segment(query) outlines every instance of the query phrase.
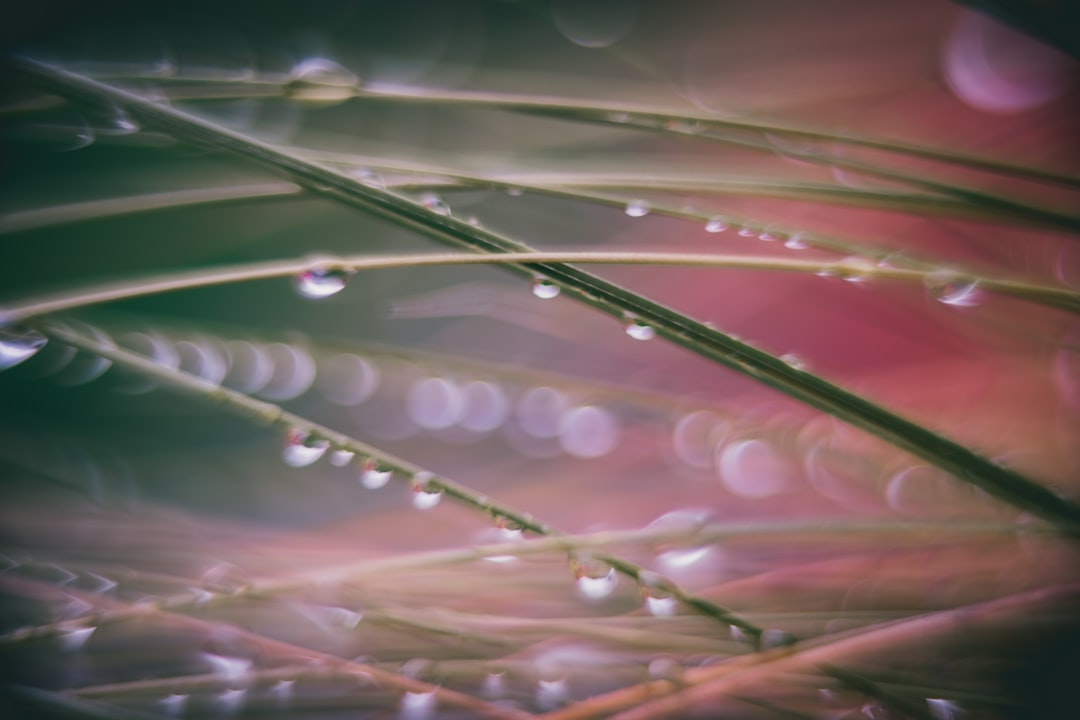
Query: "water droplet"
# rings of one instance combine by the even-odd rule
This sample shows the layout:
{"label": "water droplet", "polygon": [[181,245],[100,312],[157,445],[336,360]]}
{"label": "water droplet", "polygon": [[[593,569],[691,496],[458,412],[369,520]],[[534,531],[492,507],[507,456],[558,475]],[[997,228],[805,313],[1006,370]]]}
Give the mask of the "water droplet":
{"label": "water droplet", "polygon": [[712,519],[712,511],[701,509],[686,509],[673,511],[663,514],[649,524],[646,529],[664,532],[686,532],[687,540],[658,547],[657,559],[670,573],[687,569],[704,559],[711,551],[711,547],[699,545],[686,546],[695,533]]}
{"label": "water droplet", "polygon": [[876,263],[868,258],[853,256],[846,259],[834,266],[834,274],[849,283],[862,283],[872,277],[877,268]]}
{"label": "water droplet", "polygon": [[167,715],[171,717],[178,717],[183,714],[189,698],[188,694],[179,694],[173,693],[161,699],[158,704],[162,707],[162,711]]}
{"label": "water droplet", "polygon": [[328,440],[316,437],[304,431],[297,429],[293,429],[287,434],[285,447],[283,451],[283,459],[286,464],[292,467],[304,467],[315,463],[329,448],[330,444]]}
{"label": "water droplet", "polygon": [[247,679],[254,662],[249,658],[226,656],[205,652],[201,656],[205,662],[211,666],[212,672],[226,682],[237,682]]}
{"label": "water droplet", "polygon": [[569,694],[567,684],[565,678],[558,678],[556,679],[538,679],[537,683],[536,700],[536,704],[541,710],[548,711],[554,710],[565,704],[569,698]]}
{"label": "water droplet", "polygon": [[807,249],[811,247],[811,245],[807,238],[806,234],[801,232],[796,232],[785,240],[784,245],[787,249],[798,250]]}
{"label": "water droplet", "polygon": [[392,471],[381,466],[379,462],[373,459],[366,459],[362,465],[360,476],[360,482],[363,487],[370,489],[376,489],[384,487],[389,481],[392,475]]}
{"label": "water droplet", "polygon": [[291,700],[294,694],[295,688],[295,680],[280,680],[270,687],[270,694],[275,698],[280,706],[286,706]]}
{"label": "water droplet", "polygon": [[515,186],[508,186],[505,191],[508,196],[514,197],[518,197],[522,196],[524,192],[523,188]]}
{"label": "water droplet", "polygon": [[707,220],[705,227],[705,231],[709,233],[720,233],[727,230],[729,227],[725,220],[722,216],[716,216]]}
{"label": "water droplet", "polygon": [[598,48],[609,47],[624,38],[635,26],[639,12],[638,3],[621,0],[553,0],[550,5],[553,23],[562,35],[575,44],[588,48]]}
{"label": "water droplet", "polygon": [[512,541],[522,539],[524,529],[523,525],[519,522],[503,515],[498,515],[495,519],[495,526],[499,529],[502,539],[506,541]]}
{"label": "water droplet", "polygon": [[627,335],[636,340],[644,341],[649,340],[655,337],[655,329],[641,321],[632,319],[628,321],[624,328]]}
{"label": "water droplet", "polygon": [[401,720],[429,720],[435,716],[437,701],[434,690],[427,692],[407,692],[402,696],[400,714]]}
{"label": "water droplet", "polygon": [[779,239],[778,235],[771,231],[767,229],[762,231],[758,235],[758,239],[762,241],[769,242],[774,242]]}
{"label": "water droplet", "polygon": [[491,672],[486,675],[482,684],[482,694],[485,698],[492,699],[498,699],[503,697],[506,693],[505,680],[505,672]]}
{"label": "water droplet", "polygon": [[740,237],[751,238],[757,236],[757,231],[751,228],[747,227],[742,227],[736,232]]}
{"label": "water droplet", "polygon": [[437,484],[433,483],[434,477],[431,473],[425,472],[415,474],[412,480],[412,503],[415,508],[422,510],[432,509],[438,505],[442,499],[443,491]]}
{"label": "water droplet", "polygon": [[607,119],[612,122],[622,124],[629,122],[631,117],[629,113],[622,111],[615,111],[607,114]]}
{"label": "water droplet", "polygon": [[326,264],[321,264],[312,267],[302,272],[296,277],[295,284],[297,292],[304,297],[312,299],[319,299],[328,297],[337,293],[344,289],[355,272],[352,268],[340,265]]}
{"label": "water droplet", "polygon": [[332,466],[339,467],[345,467],[352,461],[355,456],[355,452],[344,449],[338,449],[331,452],[329,459]]}
{"label": "water droplet", "polygon": [[13,327],[0,327],[0,370],[8,369],[25,361],[37,353],[47,344],[48,340],[44,335],[32,329]]}
{"label": "water droplet", "polygon": [[791,633],[777,629],[767,629],[762,632],[760,639],[760,645],[762,649],[766,650],[792,646],[796,643],[796,639]]}
{"label": "water droplet", "polygon": [[647,570],[639,573],[638,582],[640,590],[644,599],[646,608],[654,617],[669,617],[675,615],[679,603],[667,587],[667,581],[658,574]]}
{"label": "water droplet", "polygon": [[355,179],[365,186],[378,189],[385,189],[385,182],[379,174],[369,168],[363,167],[358,167],[349,171],[349,176]]}
{"label": "water droplet", "polygon": [[942,698],[927,698],[926,701],[930,716],[936,720],[958,720],[963,717],[964,713],[961,707],[955,702]]}
{"label": "water droplet", "polygon": [[537,278],[532,285],[532,292],[537,298],[546,299],[551,299],[556,297],[561,293],[561,288],[551,280],[544,278]]}
{"label": "water droplet", "polygon": [[803,371],[807,369],[806,363],[797,355],[793,353],[785,353],[779,357],[780,360],[789,366],[796,370]]}
{"label": "water droplet", "polygon": [[978,286],[978,279],[950,272],[937,272],[926,276],[924,283],[929,293],[933,298],[941,303],[957,307],[971,307],[980,304],[983,299],[981,290]]}
{"label": "water droplet", "polygon": [[648,215],[650,211],[649,204],[642,200],[633,200],[628,203],[625,208],[625,214],[631,217],[642,217]]}
{"label": "water droplet", "polygon": [[683,667],[677,658],[669,656],[664,656],[651,660],[647,667],[648,676],[652,679],[660,679],[677,681],[683,676]]}
{"label": "water droplet", "polygon": [[215,704],[227,715],[233,715],[238,712],[245,702],[247,693],[246,689],[235,688],[225,690],[216,696]]}
{"label": "water droplet", "polygon": [[438,215],[451,216],[451,208],[441,197],[433,193],[426,193],[421,196],[420,201],[422,205]]}
{"label": "water droplet", "polygon": [[583,554],[574,556],[571,560],[571,565],[575,579],[577,593],[586,600],[597,601],[607,598],[615,591],[618,583],[618,577],[614,568],[606,563],[596,560],[590,556]]}
{"label": "water droplet", "polygon": [[63,631],[59,638],[62,648],[68,652],[75,652],[82,649],[87,643],[95,631],[96,627],[81,627]]}
{"label": "water droplet", "polygon": [[359,77],[338,63],[327,58],[315,57],[304,59],[293,66],[285,87],[286,95],[291,99],[318,105],[330,105],[342,102],[355,96],[359,87]]}

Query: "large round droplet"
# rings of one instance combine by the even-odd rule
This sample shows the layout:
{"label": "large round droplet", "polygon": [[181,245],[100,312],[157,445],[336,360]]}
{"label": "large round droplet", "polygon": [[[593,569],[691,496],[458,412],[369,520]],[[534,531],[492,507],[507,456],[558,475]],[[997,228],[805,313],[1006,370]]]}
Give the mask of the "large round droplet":
{"label": "large round droplet", "polygon": [[367,459],[361,465],[359,481],[362,486],[368,489],[377,489],[385,486],[390,480],[392,475],[392,471],[384,467],[377,461],[373,459]]}
{"label": "large round droplet", "polygon": [[302,60],[292,67],[285,89],[287,96],[291,99],[318,105],[330,105],[342,102],[355,96],[359,88],[359,77],[335,61],[320,57],[314,57]]}
{"label": "large round droplet", "polygon": [[712,518],[712,512],[705,509],[685,509],[665,513],[649,524],[646,529],[661,532],[685,533],[688,539],[661,544],[657,548],[657,559],[666,572],[678,572],[694,566],[711,553],[712,549],[709,545],[694,544],[691,537]]}
{"label": "large round droplet", "polygon": [[618,428],[614,415],[605,409],[593,406],[582,406],[568,412],[559,421],[559,440],[564,451],[573,456],[586,459],[604,456],[611,452],[618,444],[619,436]]}
{"label": "large round droplet", "polygon": [[625,214],[631,217],[642,217],[648,215],[650,211],[650,206],[644,200],[633,200],[626,205],[625,210]]}
{"label": "large round droplet", "polygon": [[284,463],[292,467],[304,467],[312,464],[324,455],[331,445],[329,441],[312,435],[306,431],[295,429],[287,433],[283,456]]}
{"label": "large round droplet", "polygon": [[561,291],[560,287],[552,281],[545,278],[537,278],[532,285],[532,291],[535,296],[541,299],[551,299],[557,297]]}
{"label": "large round droplet", "polygon": [[655,329],[649,325],[639,320],[629,320],[625,326],[625,331],[628,336],[636,340],[643,341],[649,340],[655,337]]}
{"label": "large round droplet", "polygon": [[983,299],[981,290],[978,286],[978,279],[949,272],[940,272],[927,275],[924,282],[928,292],[934,299],[944,304],[959,307],[970,307],[980,304]]}
{"label": "large round droplet", "polygon": [[432,474],[427,472],[416,473],[412,480],[412,503],[415,508],[422,510],[432,509],[440,503],[443,495],[443,489],[434,483]]}
{"label": "large round droplet", "polygon": [[49,340],[42,334],[29,328],[9,327],[0,327],[0,370],[8,369],[25,361],[32,357],[46,345]]}
{"label": "large round droplet", "polygon": [[582,554],[571,559],[571,566],[575,580],[575,588],[578,594],[585,599],[591,601],[603,600],[611,595],[616,589],[618,582],[618,577],[614,568],[608,564],[595,559],[591,555]]}
{"label": "large round droplet", "polygon": [[302,272],[296,277],[295,286],[298,293],[304,297],[312,299],[322,299],[338,293],[345,288],[355,271],[347,266],[326,264],[316,266]]}

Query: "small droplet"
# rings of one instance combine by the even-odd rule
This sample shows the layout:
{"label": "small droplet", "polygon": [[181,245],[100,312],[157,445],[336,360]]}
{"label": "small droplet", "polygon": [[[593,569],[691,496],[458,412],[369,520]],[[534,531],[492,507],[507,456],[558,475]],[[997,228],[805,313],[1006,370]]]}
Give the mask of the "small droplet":
{"label": "small droplet", "polygon": [[316,437],[302,430],[294,429],[289,432],[286,438],[286,442],[283,452],[283,460],[289,466],[298,468],[310,465],[317,461],[329,448],[330,444],[328,440]]}
{"label": "small droplet", "polygon": [[676,613],[678,602],[667,587],[665,579],[658,574],[650,571],[642,571],[638,577],[639,588],[644,599],[646,608],[655,617],[670,617]]}
{"label": "small droplet", "polygon": [[925,279],[925,285],[931,297],[944,304],[959,307],[972,307],[982,303],[982,290],[978,286],[978,279],[950,272],[939,272],[928,275]]}
{"label": "small droplet", "polygon": [[421,510],[431,509],[435,507],[440,503],[443,493],[442,489],[438,485],[431,483],[434,477],[431,473],[425,472],[415,474],[412,480],[412,502],[414,507]]}
{"label": "small droplet", "polygon": [[758,233],[754,229],[747,227],[741,227],[736,233],[741,237],[749,238],[756,237]]}
{"label": "small droplet", "polygon": [[565,678],[558,678],[556,679],[539,679],[537,683],[536,699],[536,703],[539,708],[545,711],[551,711],[556,709],[565,704],[569,698],[568,688]]}
{"label": "small droplet", "polygon": [[642,217],[648,215],[650,211],[649,204],[642,200],[633,200],[628,203],[625,208],[625,214],[631,217]]}
{"label": "small droplet", "polygon": [[183,714],[190,695],[173,693],[161,699],[158,704],[162,707],[162,711],[167,715],[171,717],[178,717]]}
{"label": "small droplet", "polygon": [[385,182],[379,174],[369,168],[363,167],[351,169],[348,174],[365,186],[378,189],[385,189]]}
{"label": "small droplet", "polygon": [[649,340],[655,337],[655,330],[650,326],[638,320],[630,320],[625,327],[625,331],[628,336],[636,340],[643,341]]}
{"label": "small droplet", "polygon": [[294,65],[290,73],[285,89],[287,96],[291,99],[318,105],[330,105],[342,102],[355,96],[359,87],[359,77],[338,63],[326,58],[316,57],[303,60]]}
{"label": "small droplet", "polygon": [[510,186],[506,188],[506,195],[513,197],[518,197],[522,196],[524,192],[523,188],[515,186]]}
{"label": "small droplet", "polygon": [[780,360],[789,366],[796,370],[800,370],[801,371],[806,370],[806,364],[800,357],[793,353],[785,353],[779,357]]}
{"label": "small droplet", "polygon": [[608,113],[607,119],[611,122],[622,124],[629,122],[631,118],[628,112],[618,111]]}
{"label": "small droplet", "polygon": [[955,702],[942,698],[927,698],[926,701],[930,716],[937,720],[958,720],[964,716],[962,708]]}
{"label": "small droplet", "polygon": [[767,229],[759,232],[758,237],[759,240],[767,242],[776,242],[779,238],[775,233]]}
{"label": "small droplet", "polygon": [[705,231],[709,233],[720,233],[727,230],[729,227],[725,220],[722,216],[716,216],[707,220],[705,227]]}
{"label": "small droplet", "polygon": [[375,459],[367,459],[362,465],[360,476],[360,482],[362,486],[368,489],[378,489],[384,487],[389,481],[392,475],[392,471],[383,467]]}
{"label": "small droplet", "polygon": [[326,264],[321,264],[312,267],[302,272],[296,277],[295,284],[297,292],[304,297],[312,299],[320,299],[328,297],[337,293],[344,289],[355,272],[352,268],[340,265]]}
{"label": "small droplet", "polygon": [[277,701],[280,706],[285,706],[290,702],[294,694],[295,680],[281,680],[270,687],[270,693]]}
{"label": "small droplet", "polygon": [[407,692],[402,696],[400,714],[401,720],[429,720],[435,716],[437,701],[434,690],[427,692]]}
{"label": "small droplet", "polygon": [[561,293],[561,288],[552,281],[545,278],[537,278],[532,285],[532,292],[537,298],[546,299],[551,299],[556,297]]}
{"label": "small droplet", "polygon": [[660,680],[677,680],[682,677],[684,668],[677,658],[667,656],[656,658],[649,662],[647,669],[648,674],[650,678]]}
{"label": "small droplet", "polygon": [[616,588],[618,583],[618,577],[615,569],[606,563],[594,559],[586,555],[578,555],[571,559],[571,565],[575,579],[577,593],[586,600],[595,601],[602,600],[610,596]]}
{"label": "small droplet", "polygon": [[767,629],[762,632],[760,639],[760,645],[762,649],[766,650],[792,646],[796,643],[796,638],[790,633],[786,631],[775,629]]}
{"label": "small droplet", "polygon": [[486,675],[483,681],[481,692],[484,698],[493,699],[499,699],[503,697],[506,691],[505,682],[505,672],[491,672]]}
{"label": "small droplet", "polygon": [[498,515],[495,519],[495,525],[500,531],[502,538],[507,541],[514,541],[522,538],[524,529],[523,525],[519,522],[503,515]]}
{"label": "small droplet", "polygon": [[420,201],[423,206],[437,214],[447,216],[451,216],[451,208],[441,197],[433,193],[426,193],[421,196]]}
{"label": "small droplet", "polygon": [[44,335],[32,329],[13,327],[0,327],[0,370],[7,369],[19,364],[32,357],[46,345],[48,340]]}
{"label": "small droplet", "polygon": [[213,673],[225,681],[234,682],[246,680],[253,666],[253,661],[248,658],[226,656],[203,652],[202,657],[212,668]]}
{"label": "small droplet", "polygon": [[867,281],[875,273],[877,266],[875,262],[863,257],[853,256],[846,259],[834,266],[834,274],[849,283],[862,283]]}
{"label": "small droplet", "polygon": [[789,249],[796,250],[808,249],[811,245],[807,239],[806,233],[797,232],[792,235],[784,242],[784,246]]}
{"label": "small droplet", "polygon": [[231,716],[238,712],[245,702],[247,693],[247,689],[237,688],[225,690],[216,696],[215,704],[226,714]]}
{"label": "small droplet", "polygon": [[349,450],[343,449],[339,449],[332,451],[329,457],[330,462],[333,466],[340,467],[345,467],[353,460],[355,453]]}
{"label": "small droplet", "polygon": [[75,652],[82,649],[87,643],[95,631],[96,627],[84,627],[64,631],[60,636],[60,643],[64,650],[70,652]]}

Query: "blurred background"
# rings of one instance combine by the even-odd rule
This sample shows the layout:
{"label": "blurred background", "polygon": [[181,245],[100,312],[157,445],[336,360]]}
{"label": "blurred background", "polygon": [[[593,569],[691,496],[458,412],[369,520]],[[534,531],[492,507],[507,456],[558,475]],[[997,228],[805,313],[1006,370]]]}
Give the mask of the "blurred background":
{"label": "blurred background", "polygon": [[[185,4],[41,3],[5,9],[4,49],[99,78],[391,189],[543,250],[688,251],[896,266],[917,261],[945,273],[945,286],[745,269],[594,266],[598,274],[754,344],[956,440],[1075,501],[1080,494],[1080,326],[1075,313],[985,291],[969,279],[984,274],[1079,290],[1076,48],[1059,29],[1074,19],[1067,3],[954,4],[948,2],[444,1]],[[313,300],[301,279],[261,280],[125,300],[63,314],[69,328],[283,407],[462,483],[572,534],[671,528],[682,540],[624,542],[609,550],[810,647],[837,647],[838,675],[815,663],[758,679],[642,717],[1050,717],[1073,702],[1068,679],[1077,667],[1076,546],[1025,514],[893,447],[668,342],[628,337],[619,321],[490,266],[362,271],[333,296]],[[513,531],[448,498],[421,513],[407,481],[370,489],[357,459],[328,453],[300,468],[281,428],[262,427],[100,358],[56,342],[0,372],[0,615],[2,674],[15,717],[471,717],[483,712],[572,713],[598,718],[633,710],[578,703],[655,679],[704,685],[705,673],[753,652],[745,637],[683,605],[651,607],[631,580],[576,583],[564,550],[459,563],[412,560],[432,551],[514,539]],[[67,103],[5,70],[0,118],[0,305],[120,279],[273,259],[441,251],[442,246],[403,227],[306,192],[241,158],[193,146],[113,109]],[[600,122],[432,98],[468,92],[653,109],[670,117],[653,128],[616,114]],[[856,170],[864,163],[1041,207],[1058,220],[1037,219]],[[852,135],[987,158],[1042,173],[991,172],[844,142]],[[367,561],[393,561],[345,581],[295,583],[297,575]],[[970,606],[968,623],[927,634],[913,617]],[[844,655],[845,640],[907,619],[912,627]],[[317,98],[299,91],[305,78],[365,91]],[[410,680],[480,699],[482,708],[408,689]],[[702,540],[695,528],[757,527],[744,538]],[[704,116],[749,126],[703,137],[693,118]],[[230,592],[270,580],[285,589],[229,599]],[[391,673],[374,679],[339,659]]]}

